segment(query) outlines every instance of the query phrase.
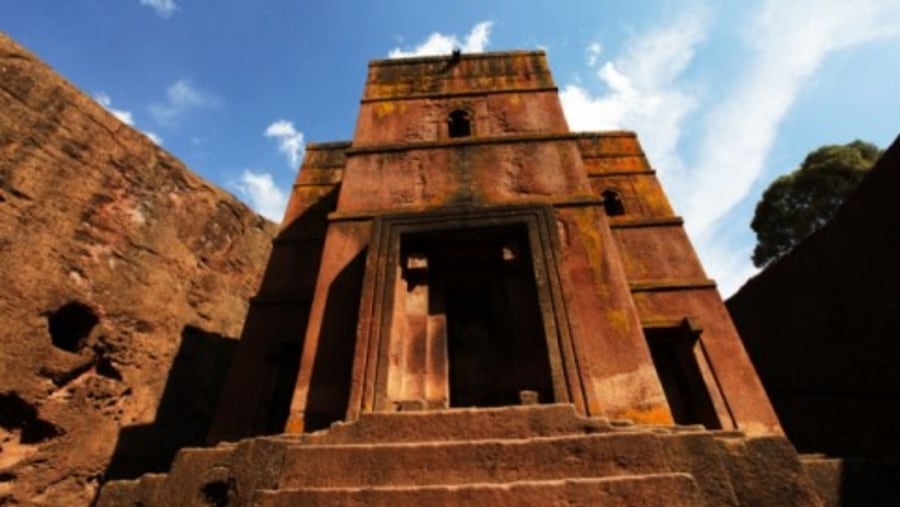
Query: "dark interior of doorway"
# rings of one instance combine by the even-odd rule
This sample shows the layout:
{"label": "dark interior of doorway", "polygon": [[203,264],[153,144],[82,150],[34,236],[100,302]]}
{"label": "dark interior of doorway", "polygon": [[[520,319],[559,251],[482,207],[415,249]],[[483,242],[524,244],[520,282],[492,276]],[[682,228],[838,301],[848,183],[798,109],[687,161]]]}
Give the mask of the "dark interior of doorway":
{"label": "dark interior of doorway", "polygon": [[697,345],[697,335],[682,326],[674,327],[646,328],[644,332],[650,348],[652,359],[663,388],[674,419],[677,424],[701,424],[708,429],[720,429],[721,425],[718,418],[698,364],[694,351]]}
{"label": "dark interior of doorway", "polygon": [[447,321],[447,345],[449,373],[449,403],[451,407],[520,405],[522,391],[536,391],[540,403],[554,402],[551,369],[527,232],[524,226],[516,226],[460,229],[423,234],[405,244],[428,257],[429,313],[445,313]]}

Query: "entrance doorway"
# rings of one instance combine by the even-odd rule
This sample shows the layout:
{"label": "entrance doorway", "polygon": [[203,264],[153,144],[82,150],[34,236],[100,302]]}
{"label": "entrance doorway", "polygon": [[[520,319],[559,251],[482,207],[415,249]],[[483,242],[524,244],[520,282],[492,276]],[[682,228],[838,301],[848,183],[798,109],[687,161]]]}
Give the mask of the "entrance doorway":
{"label": "entrance doorway", "polygon": [[526,227],[509,226],[420,233],[402,240],[407,286],[420,290],[423,284],[427,287],[428,322],[443,322],[443,330],[426,330],[422,336],[439,334],[445,351],[446,365],[444,382],[446,402],[450,407],[483,407],[521,404],[523,399],[532,399],[535,392],[540,403],[554,402],[550,362]]}

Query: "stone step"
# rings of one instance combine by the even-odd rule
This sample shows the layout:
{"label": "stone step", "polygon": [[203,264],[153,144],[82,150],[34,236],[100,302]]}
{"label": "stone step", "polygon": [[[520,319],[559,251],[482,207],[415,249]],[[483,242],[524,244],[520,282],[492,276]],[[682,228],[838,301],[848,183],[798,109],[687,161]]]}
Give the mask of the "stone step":
{"label": "stone step", "polygon": [[631,433],[617,432],[585,435],[507,439],[431,442],[327,445],[291,445],[286,449],[279,484],[286,488],[311,487],[330,488],[393,485],[441,484],[445,485],[627,475],[670,472],[664,450],[658,435],[651,433]]}
{"label": "stone step", "polygon": [[780,507],[823,507],[824,503],[818,493],[815,485],[807,473],[794,447],[785,437],[773,435],[740,439],[715,439],[723,454],[722,462],[725,466],[736,496],[741,506]]}
{"label": "stone step", "polygon": [[[234,459],[236,445],[220,445],[212,448],[190,448],[179,451],[173,463],[167,480],[158,493],[160,498],[182,497],[184,491],[194,492],[203,489],[200,485],[217,484],[223,482],[227,482]],[[165,501],[157,505],[166,505]]]}
{"label": "stone step", "polygon": [[[599,417],[586,417],[578,414],[572,404],[545,404],[543,405],[515,406],[379,413],[364,413],[358,421],[336,423],[327,429],[299,435],[282,435],[271,437],[311,444],[334,444],[392,442],[413,442],[459,440],[511,439],[546,436],[601,433],[615,431],[635,432],[640,431],[660,433],[707,432],[701,425],[677,426],[650,426],[636,425],[630,420],[611,420]],[[744,437],[742,431],[715,431],[722,437]]]}
{"label": "stone step", "polygon": [[900,460],[818,457],[802,456],[801,461],[807,474],[815,484],[818,492],[826,507],[838,507],[844,505],[864,505],[868,506],[897,505],[900,498]]}
{"label": "stone step", "polygon": [[[97,506],[140,505],[147,507],[217,504],[227,500],[232,507],[251,505],[257,491],[269,491],[258,499],[289,506],[293,500],[281,500],[273,490],[286,490],[287,499],[301,491],[310,498],[302,505],[325,502],[353,504],[360,495],[373,495],[370,501],[403,504],[406,495],[449,495],[437,503],[471,503],[468,498],[518,505],[509,491],[527,489],[535,484],[552,485],[553,499],[542,494],[524,495],[539,505],[566,504],[572,484],[597,484],[593,497],[571,492],[573,505],[612,495],[604,484],[626,484],[637,477],[683,475],[702,501],[685,505],[730,506],[822,506],[804,466],[818,459],[801,460],[784,436],[748,437],[737,431],[709,431],[693,426],[646,426],[579,417],[569,405],[541,406],[364,415],[358,422],[334,425],[329,431],[309,435],[260,437],[211,448],[184,449],[179,453],[168,476],[146,476],[140,481],[125,481],[104,486]],[[632,498],[631,505],[653,505],[653,496],[644,502],[644,490]]]}
{"label": "stone step", "polygon": [[801,462],[806,473],[810,478],[815,486],[818,493],[823,502],[826,507],[837,507],[841,506],[843,461],[842,459],[829,458],[822,454],[807,454],[800,456]]}
{"label": "stone step", "polygon": [[646,507],[693,507],[704,504],[691,477],[686,474],[655,474],[647,475],[600,478],[465,484],[456,486],[437,485],[401,487],[393,486],[357,488],[302,488],[258,491],[253,500],[254,507],[290,507],[301,505],[308,507],[342,506],[347,507],[460,506],[507,506],[530,507],[565,506],[588,506],[601,505],[609,507],[641,506]]}
{"label": "stone step", "polygon": [[545,404],[545,405],[511,406],[488,408],[469,408],[438,410],[362,414],[358,421],[334,423],[329,429],[301,435],[285,435],[281,438],[300,440],[305,443],[327,444],[332,443],[411,442],[456,440],[477,440],[595,433],[613,431],[613,427],[606,418],[589,418],[578,415],[572,404]]}
{"label": "stone step", "polygon": [[114,506],[160,505],[161,493],[167,479],[167,474],[145,474],[138,479],[132,480],[118,480],[107,483],[102,489],[98,498],[97,505]]}
{"label": "stone step", "polygon": [[[428,484],[457,485],[469,483],[511,482],[680,472],[693,474],[704,498],[712,499],[711,505],[737,505],[727,472],[718,457],[721,452],[715,432],[680,431],[660,432],[658,428],[646,429],[635,426],[629,431],[511,439],[363,444],[305,444],[295,439],[266,437],[246,440],[237,445],[181,450],[160,495],[135,492],[146,506],[165,505],[150,498],[188,498],[206,490],[228,489],[231,482],[241,498],[237,505],[246,505],[253,490],[271,488],[406,486]],[[105,501],[107,496],[129,498],[122,492],[123,484],[106,488],[100,506],[130,504],[135,502]]]}

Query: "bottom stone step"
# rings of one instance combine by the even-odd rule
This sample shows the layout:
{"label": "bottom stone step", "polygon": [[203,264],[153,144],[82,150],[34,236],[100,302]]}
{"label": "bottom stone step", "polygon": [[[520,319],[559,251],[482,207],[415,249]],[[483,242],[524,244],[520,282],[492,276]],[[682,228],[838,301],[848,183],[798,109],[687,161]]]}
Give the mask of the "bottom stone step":
{"label": "bottom stone step", "polygon": [[525,481],[506,483],[488,483],[453,486],[439,485],[395,487],[343,488],[306,488],[257,491],[252,504],[258,507],[290,507],[301,505],[308,507],[320,507],[340,505],[345,507],[460,506],[473,506],[484,507],[513,505],[522,507],[585,506],[602,505],[608,507],[640,506],[645,507],[695,507],[704,503],[690,474],[662,474],[540,481]]}

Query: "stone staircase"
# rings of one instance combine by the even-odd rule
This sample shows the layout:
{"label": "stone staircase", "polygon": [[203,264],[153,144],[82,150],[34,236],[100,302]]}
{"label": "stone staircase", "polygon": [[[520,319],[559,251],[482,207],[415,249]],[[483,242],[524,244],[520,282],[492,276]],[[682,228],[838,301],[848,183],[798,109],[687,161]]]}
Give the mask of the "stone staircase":
{"label": "stone staircase", "polygon": [[748,437],[739,432],[708,431],[698,426],[637,426],[627,422],[577,416],[571,405],[536,405],[532,406],[376,414],[366,414],[358,422],[334,424],[330,429],[310,434],[260,437],[210,448],[183,449],[178,455],[169,474],[148,474],[136,480],[110,482],[103,487],[97,505],[106,506],[341,506],[466,505],[571,506],[580,505],[631,506],[818,506],[823,505],[793,446],[783,437]]}
{"label": "stone staircase", "polygon": [[900,461],[896,457],[882,458],[840,458],[830,457],[823,454],[802,454],[800,458],[805,470],[815,485],[825,507],[859,506],[874,507],[894,507],[900,504]]}

